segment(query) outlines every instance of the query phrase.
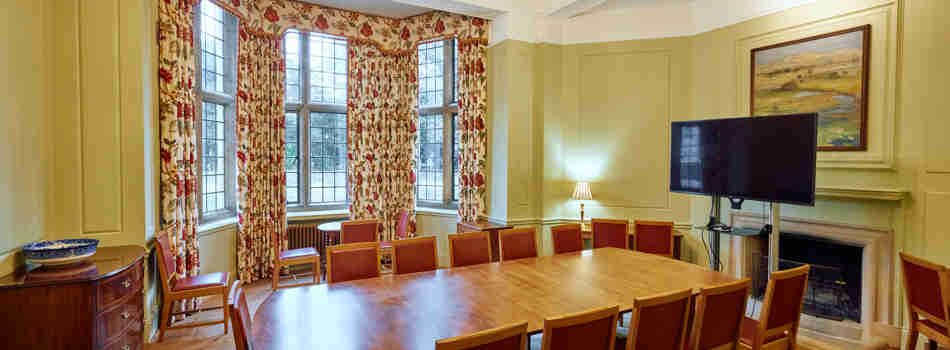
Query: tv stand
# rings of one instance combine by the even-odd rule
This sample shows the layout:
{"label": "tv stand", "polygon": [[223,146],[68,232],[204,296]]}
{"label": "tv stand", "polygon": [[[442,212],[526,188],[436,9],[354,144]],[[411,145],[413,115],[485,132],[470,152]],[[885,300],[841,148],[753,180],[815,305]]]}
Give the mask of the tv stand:
{"label": "tv stand", "polygon": [[[733,228],[720,222],[721,214],[721,201],[722,197],[718,195],[711,196],[712,204],[711,215],[704,231],[710,232],[709,253],[709,260],[710,268],[716,271],[721,271],[720,246],[721,238],[721,234],[737,235],[744,236],[757,235],[760,231],[746,230],[733,230]],[[771,229],[768,240],[769,244],[769,253],[768,268],[769,274],[778,270],[779,255],[780,213],[780,205],[769,202],[770,209],[769,222]]]}

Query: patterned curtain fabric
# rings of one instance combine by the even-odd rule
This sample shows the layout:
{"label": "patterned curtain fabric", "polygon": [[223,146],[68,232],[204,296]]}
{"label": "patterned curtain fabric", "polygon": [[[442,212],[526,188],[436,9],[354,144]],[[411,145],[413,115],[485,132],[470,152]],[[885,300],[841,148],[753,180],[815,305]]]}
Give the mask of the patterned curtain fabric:
{"label": "patterned curtain fabric", "polygon": [[280,244],[281,251],[287,247],[286,224],[286,182],[284,152],[285,143],[284,88],[285,70],[282,45],[282,37],[252,30],[242,23],[239,33],[237,108],[237,143],[239,228],[237,240],[238,272],[240,280],[251,281],[270,277],[274,260],[274,244]]}
{"label": "patterned curtain fabric", "polygon": [[485,119],[486,115],[487,81],[485,62],[487,42],[479,39],[459,39],[459,92],[458,103],[459,107],[458,124],[461,129],[459,147],[460,194],[458,216],[465,221],[474,221],[485,211],[485,172],[487,152],[487,133]]}
{"label": "patterned curtain fabric", "polygon": [[159,100],[161,173],[160,178],[162,221],[162,227],[176,226],[175,232],[169,239],[172,249],[176,250],[176,273],[179,278],[194,276],[199,273],[199,250],[196,231],[198,221],[196,175],[197,166],[196,157],[198,136],[195,129],[197,117],[195,113],[196,96],[194,87],[195,67],[195,52],[193,30],[195,4],[192,0],[159,1]]}
{"label": "patterned curtain fabric", "polygon": [[384,240],[393,240],[401,211],[409,210],[408,233],[413,233],[415,226],[414,208],[415,160],[414,156],[417,133],[416,125],[418,86],[418,59],[416,53],[392,54],[386,55],[374,44],[352,39],[348,44],[349,56],[348,99],[347,117],[349,198],[351,203],[350,212],[353,219],[379,219],[384,228],[380,238]]}

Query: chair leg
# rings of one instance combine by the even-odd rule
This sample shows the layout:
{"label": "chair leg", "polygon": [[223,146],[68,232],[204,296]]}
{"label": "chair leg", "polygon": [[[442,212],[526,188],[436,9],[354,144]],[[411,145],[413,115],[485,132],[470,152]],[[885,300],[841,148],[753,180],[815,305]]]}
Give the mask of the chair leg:
{"label": "chair leg", "polygon": [[929,340],[928,341],[928,350],[938,350],[938,345],[936,341],[932,339],[931,339]]}
{"label": "chair leg", "polygon": [[229,302],[228,297],[229,290],[226,287],[222,293],[223,307],[224,316],[223,314],[224,326],[224,334],[228,334],[229,328],[230,309],[228,305]]}
{"label": "chair leg", "polygon": [[279,263],[275,263],[274,266],[272,273],[272,290],[277,290],[278,287],[279,277],[280,266]]}
{"label": "chair leg", "polygon": [[312,266],[313,274],[313,285],[320,284],[321,280],[320,267],[320,261],[321,260],[317,259],[312,263],[313,267]]}
{"label": "chair leg", "polygon": [[162,343],[164,336],[165,332],[168,327],[170,323],[170,319],[171,305],[175,302],[172,300],[163,300],[162,312],[160,317],[159,332],[159,337],[158,341]]}
{"label": "chair leg", "polygon": [[909,350],[915,350],[917,345],[918,337],[919,339],[919,334],[915,329],[911,329],[907,337],[906,344],[906,349]]}

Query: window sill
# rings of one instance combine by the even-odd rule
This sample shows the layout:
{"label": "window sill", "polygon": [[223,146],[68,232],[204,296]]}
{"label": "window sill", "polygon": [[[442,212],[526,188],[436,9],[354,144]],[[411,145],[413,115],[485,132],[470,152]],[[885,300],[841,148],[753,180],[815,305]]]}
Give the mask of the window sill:
{"label": "window sill", "polygon": [[333,219],[348,218],[350,214],[347,209],[336,209],[334,210],[301,211],[292,211],[287,213],[287,220],[291,222],[298,221],[302,221],[326,219]]}
{"label": "window sill", "polygon": [[455,209],[432,208],[430,207],[418,207],[418,205],[415,209],[416,213],[429,216],[442,217],[450,217],[454,218],[458,216],[457,215],[458,211]]}
{"label": "window sill", "polygon": [[[339,209],[337,210],[303,211],[299,212],[287,212],[287,218],[289,222],[328,219],[341,219],[349,217],[349,211],[345,209]],[[237,230],[238,216],[234,216],[198,225],[198,236],[201,237],[222,232],[228,230]],[[421,207],[415,207],[416,214],[437,217],[446,217],[453,218],[457,217],[457,210],[453,209],[448,209]]]}

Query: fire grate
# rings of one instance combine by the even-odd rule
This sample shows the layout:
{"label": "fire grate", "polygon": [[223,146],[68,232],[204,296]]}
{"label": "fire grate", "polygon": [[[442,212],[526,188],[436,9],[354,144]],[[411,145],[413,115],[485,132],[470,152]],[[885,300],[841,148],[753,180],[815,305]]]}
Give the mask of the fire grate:
{"label": "fire grate", "polygon": [[[841,268],[816,264],[811,264],[806,292],[803,304],[803,313],[813,316],[837,321],[850,320],[860,323],[860,300],[852,296],[853,286],[849,286]],[[768,280],[768,255],[756,254],[758,263],[753,280],[753,298],[758,301],[763,300]],[[786,259],[779,259],[779,270],[792,269],[806,264],[805,263]]]}

